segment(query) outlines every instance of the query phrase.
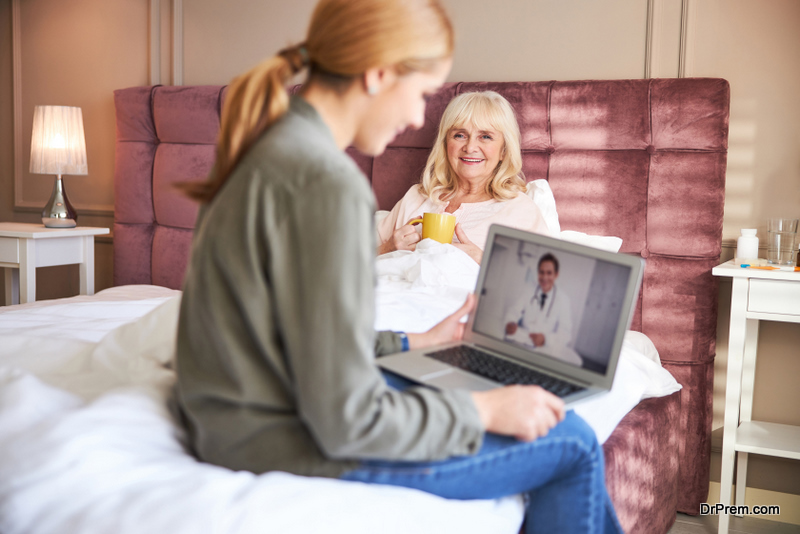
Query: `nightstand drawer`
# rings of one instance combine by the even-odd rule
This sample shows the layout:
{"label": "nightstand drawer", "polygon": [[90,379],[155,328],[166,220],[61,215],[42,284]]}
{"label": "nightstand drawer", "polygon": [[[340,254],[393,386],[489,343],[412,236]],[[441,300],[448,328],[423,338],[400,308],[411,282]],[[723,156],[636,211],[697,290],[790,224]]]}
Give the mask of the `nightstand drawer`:
{"label": "nightstand drawer", "polygon": [[0,263],[19,263],[19,240],[16,238],[8,238],[4,237],[0,239]]}
{"label": "nightstand drawer", "polygon": [[800,316],[800,284],[789,281],[773,280],[751,279],[749,288],[748,311],[757,312]]}

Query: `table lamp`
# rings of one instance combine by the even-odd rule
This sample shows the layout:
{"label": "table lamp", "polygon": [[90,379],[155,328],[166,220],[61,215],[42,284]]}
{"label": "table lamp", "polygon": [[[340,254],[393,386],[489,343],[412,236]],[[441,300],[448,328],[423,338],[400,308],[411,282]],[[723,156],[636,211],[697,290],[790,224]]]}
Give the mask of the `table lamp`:
{"label": "table lamp", "polygon": [[42,213],[42,221],[46,227],[61,228],[71,228],[77,225],[77,214],[68,199],[62,180],[62,175],[87,175],[88,171],[82,115],[81,108],[66,106],[36,106],[34,112],[31,146],[30,172],[36,174],[55,174],[56,178],[52,195]]}

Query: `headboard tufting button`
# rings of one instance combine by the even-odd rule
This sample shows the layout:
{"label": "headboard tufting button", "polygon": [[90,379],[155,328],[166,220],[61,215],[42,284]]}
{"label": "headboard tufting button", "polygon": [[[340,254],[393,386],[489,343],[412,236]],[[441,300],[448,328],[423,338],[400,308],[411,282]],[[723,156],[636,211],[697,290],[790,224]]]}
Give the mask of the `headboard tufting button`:
{"label": "headboard tufting button", "polygon": [[549,154],[553,154],[555,151],[555,147],[551,145],[550,145],[546,147],[545,151]]}
{"label": "headboard tufting button", "polygon": [[641,252],[641,257],[643,258],[647,258],[651,255],[650,254],[649,250],[645,248]]}
{"label": "headboard tufting button", "polygon": [[652,145],[648,145],[646,148],[646,152],[651,155],[655,153],[656,152],[656,148]]}

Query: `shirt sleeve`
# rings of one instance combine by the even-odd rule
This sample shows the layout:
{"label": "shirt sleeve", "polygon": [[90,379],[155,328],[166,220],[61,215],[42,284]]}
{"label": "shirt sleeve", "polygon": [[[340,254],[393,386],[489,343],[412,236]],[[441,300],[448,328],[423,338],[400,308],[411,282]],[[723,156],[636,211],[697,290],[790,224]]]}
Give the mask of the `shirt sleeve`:
{"label": "shirt sleeve", "polygon": [[390,239],[394,231],[407,223],[411,218],[422,214],[420,210],[426,199],[426,198],[419,193],[418,186],[414,184],[406,193],[403,198],[398,201],[390,212],[381,222],[377,228],[377,232],[379,241],[379,245]]}
{"label": "shirt sleeve", "polygon": [[397,353],[402,351],[402,341],[399,335],[391,331],[381,331],[376,334],[375,351],[376,356],[380,356]]}
{"label": "shirt sleeve", "polygon": [[331,458],[371,458],[427,461],[477,453],[482,443],[483,428],[469,392],[460,390],[438,391],[420,387],[399,392],[388,387],[375,363],[375,349],[396,343],[384,334],[377,337],[374,328],[374,247],[373,198],[367,184],[353,183],[363,177],[350,175],[334,176],[299,192],[283,204],[288,212],[278,226],[284,249],[269,259],[275,279],[282,282],[276,286],[280,325],[299,414],[320,447]]}
{"label": "shirt sleeve", "polygon": [[401,206],[402,199],[397,202],[393,208],[382,221],[378,224],[377,228],[378,244],[380,245],[390,239],[395,229],[395,226]]}

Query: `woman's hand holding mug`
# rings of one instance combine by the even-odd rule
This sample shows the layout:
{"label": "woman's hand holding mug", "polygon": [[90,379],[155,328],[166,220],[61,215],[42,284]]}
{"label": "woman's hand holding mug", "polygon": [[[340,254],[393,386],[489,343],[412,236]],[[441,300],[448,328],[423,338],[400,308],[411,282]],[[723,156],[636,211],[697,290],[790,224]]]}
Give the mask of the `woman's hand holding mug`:
{"label": "woman's hand holding mug", "polygon": [[422,238],[415,228],[414,225],[420,216],[411,220],[407,223],[393,232],[392,236],[379,247],[378,254],[383,254],[399,250],[414,250],[417,244]]}
{"label": "woman's hand holding mug", "polygon": [[456,217],[449,213],[429,213],[424,213],[422,217],[413,219],[407,224],[413,224],[422,223],[422,239],[429,238],[441,243],[446,244],[452,243],[454,232],[456,225]]}
{"label": "woman's hand holding mug", "polygon": [[[456,225],[456,219],[454,215],[447,213],[424,213],[423,215],[411,219],[403,226],[394,231],[391,237],[379,247],[378,254],[383,254],[397,250],[415,250],[417,243],[423,239],[430,238],[442,243],[451,243]],[[416,230],[415,225],[422,223],[422,235]]]}

